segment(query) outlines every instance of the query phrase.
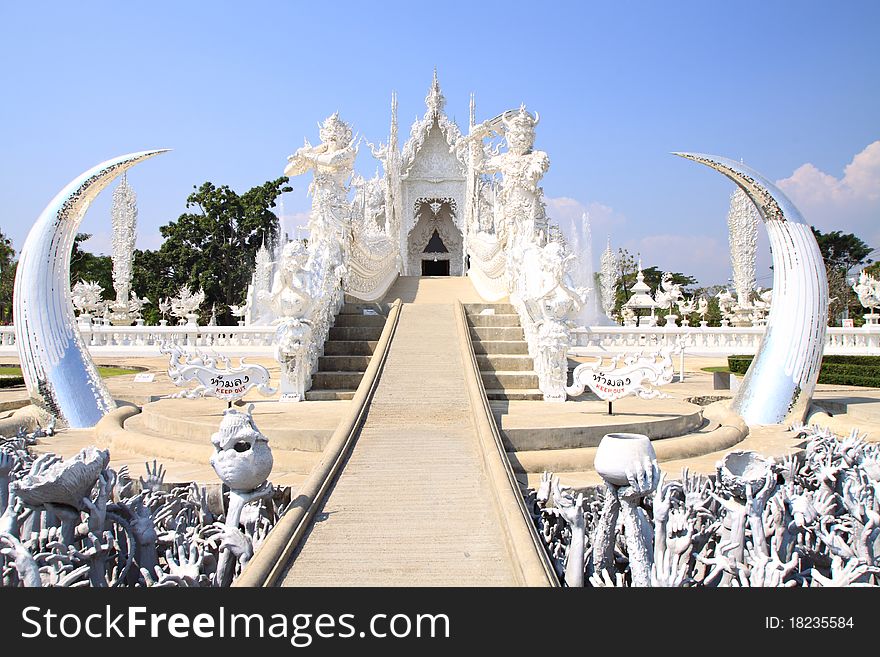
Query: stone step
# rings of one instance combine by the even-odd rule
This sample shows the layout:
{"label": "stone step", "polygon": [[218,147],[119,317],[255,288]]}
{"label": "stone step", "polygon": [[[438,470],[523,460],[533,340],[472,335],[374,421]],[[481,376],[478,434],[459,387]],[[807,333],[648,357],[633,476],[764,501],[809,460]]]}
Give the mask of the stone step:
{"label": "stone step", "polygon": [[469,315],[468,320],[470,327],[520,327],[520,323],[519,316],[514,314],[503,314],[479,315]]}
{"label": "stone step", "polygon": [[364,309],[369,309],[377,311],[380,315],[384,316],[387,315],[387,311],[383,303],[371,302],[349,301],[347,298],[341,309],[339,314],[346,314],[344,315],[355,314],[360,315]]}
{"label": "stone step", "polygon": [[364,371],[319,371],[312,376],[312,389],[317,390],[347,390],[356,389],[364,375]]}
{"label": "stone step", "polygon": [[337,340],[327,340],[324,345],[324,356],[356,356],[363,355],[367,356],[372,355],[378,342],[374,341],[359,340],[355,341]]}
{"label": "stone step", "polygon": [[481,377],[485,387],[495,389],[502,388],[506,390],[513,389],[519,390],[528,389],[536,389],[538,386],[538,379],[537,375],[533,373],[513,372],[509,371],[481,372]]}
{"label": "stone step", "polygon": [[365,371],[371,359],[370,355],[324,355],[319,358],[319,371],[324,372],[338,371],[361,372]]}
{"label": "stone step", "polygon": [[472,340],[475,355],[528,355],[528,344],[523,340]]}
{"label": "stone step", "polygon": [[305,396],[306,401],[327,401],[352,400],[356,391],[352,389],[353,390],[312,390],[306,391]]}
{"label": "stone step", "polygon": [[543,400],[543,395],[539,389],[522,390],[488,389],[487,387],[486,392],[488,400],[501,401],[511,401],[530,400],[534,401]]}
{"label": "stone step", "polygon": [[335,327],[384,327],[386,317],[379,315],[347,314],[341,314],[336,317],[334,324]]}
{"label": "stone step", "polygon": [[503,303],[468,303],[463,305],[468,316],[476,314],[485,309],[494,309],[496,313],[503,314],[516,314],[513,304]]}
{"label": "stone step", "polygon": [[524,334],[522,329],[518,327],[471,327],[470,334],[472,339],[492,341],[509,341],[524,340]]}
{"label": "stone step", "polygon": [[478,366],[481,371],[510,371],[529,372],[533,370],[534,362],[532,358],[526,354],[524,355],[519,355],[476,354]]}
{"label": "stone step", "polygon": [[330,340],[356,341],[378,341],[382,332],[382,326],[370,327],[334,327],[330,327],[329,335]]}

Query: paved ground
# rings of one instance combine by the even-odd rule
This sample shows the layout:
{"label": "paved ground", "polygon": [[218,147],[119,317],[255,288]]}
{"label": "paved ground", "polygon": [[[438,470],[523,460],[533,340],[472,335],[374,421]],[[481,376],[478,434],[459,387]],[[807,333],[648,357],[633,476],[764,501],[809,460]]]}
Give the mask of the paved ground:
{"label": "paved ground", "polygon": [[283,579],[284,586],[371,585],[511,585],[514,579],[499,520],[483,468],[464,380],[452,305],[407,305],[402,308],[400,320],[368,417],[352,453],[295,560]]}

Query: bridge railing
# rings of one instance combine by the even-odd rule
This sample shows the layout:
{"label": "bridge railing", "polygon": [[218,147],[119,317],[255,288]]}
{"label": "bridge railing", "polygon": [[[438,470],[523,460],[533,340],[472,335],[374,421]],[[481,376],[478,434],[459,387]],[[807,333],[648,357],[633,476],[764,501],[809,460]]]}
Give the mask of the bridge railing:
{"label": "bridge railing", "polygon": [[[631,351],[646,349],[657,349],[682,343],[689,353],[721,354],[755,354],[765,331],[766,327],[652,327],[594,326],[573,329],[571,356],[588,353]],[[825,354],[880,355],[880,328],[851,328],[829,327],[826,336]]]}
{"label": "bridge railing", "polygon": [[[710,354],[754,354],[765,331],[765,327],[646,327],[594,326],[573,329],[571,355],[651,349],[677,345],[680,339],[688,352]],[[163,326],[96,326],[80,326],[81,335],[93,353],[112,352],[122,349],[131,354],[155,355],[161,341],[172,341],[183,346],[228,351],[240,351],[271,354],[275,335],[275,326],[201,326],[185,325]],[[852,328],[830,327],[826,335],[825,354],[880,355],[880,327]],[[0,355],[16,355],[14,326],[0,326]]]}

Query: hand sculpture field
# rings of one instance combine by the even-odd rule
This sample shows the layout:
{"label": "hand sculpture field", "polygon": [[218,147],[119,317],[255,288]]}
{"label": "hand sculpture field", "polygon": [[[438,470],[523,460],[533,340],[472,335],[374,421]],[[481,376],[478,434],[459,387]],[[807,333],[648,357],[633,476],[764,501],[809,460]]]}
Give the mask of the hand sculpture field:
{"label": "hand sculpture field", "polygon": [[[620,487],[607,484],[592,491],[564,491],[558,479],[548,472],[542,476],[538,491],[530,497],[535,521],[551,557],[567,556],[558,572],[568,586],[734,586],[738,587],[845,586],[877,586],[880,579],[880,446],[865,442],[856,432],[840,439],[823,428],[797,426],[806,446],[803,453],[782,458],[757,484],[748,483],[741,498],[714,478],[683,471],[680,481],[668,481],[657,472],[656,464],[640,463],[628,475],[629,484]],[[583,551],[587,558],[581,562],[575,557]],[[579,536],[584,536],[584,544],[575,546]],[[573,571],[583,565],[582,576]]]}
{"label": "hand sculpture field", "polygon": [[28,507],[9,486],[20,477],[43,474],[62,459],[50,454],[35,457],[30,450],[31,436],[22,435],[11,438],[0,438],[0,568],[3,586],[119,587],[124,586],[209,586],[219,583],[227,586],[252,556],[278,518],[276,499],[281,492],[267,483],[256,491],[230,494],[227,514],[219,515],[210,509],[207,489],[194,484],[172,487],[165,483],[166,473],[163,466],[155,461],[146,465],[146,473],[133,481],[126,466],[116,471],[106,467],[95,479],[90,494],[82,498],[78,509],[63,503]]}

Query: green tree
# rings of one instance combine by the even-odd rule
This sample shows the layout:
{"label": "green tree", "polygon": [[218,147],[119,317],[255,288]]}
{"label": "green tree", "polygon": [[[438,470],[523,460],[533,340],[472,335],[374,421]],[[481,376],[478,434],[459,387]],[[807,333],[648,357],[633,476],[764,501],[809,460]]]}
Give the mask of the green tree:
{"label": "green tree", "polygon": [[10,324],[12,320],[12,307],[14,282],[17,263],[15,256],[15,251],[10,240],[0,230],[0,323],[5,324]]}
{"label": "green tree", "polygon": [[[632,287],[636,284],[640,261],[639,254],[634,255],[629,253],[627,249],[621,248],[618,253],[618,277],[614,313],[619,314],[623,306],[632,295]],[[660,285],[664,271],[655,266],[642,268],[644,281],[651,289],[653,294]],[[684,293],[689,294],[687,288],[697,284],[697,280],[691,276],[673,271],[672,276],[672,282],[681,285]],[[636,310],[636,315],[640,316],[651,313],[647,310]]]}
{"label": "green tree", "polygon": [[829,308],[829,323],[835,323],[838,318],[845,316],[854,316],[858,320],[861,313],[858,300],[848,281],[849,275],[852,270],[869,264],[873,261],[868,257],[873,249],[862,240],[853,234],[846,234],[839,231],[823,233],[816,228],[812,228],[826,267],[830,299]]}
{"label": "green tree", "polygon": [[110,256],[94,254],[88,251],[83,250],[82,243],[92,238],[91,234],[85,233],[79,233],[75,236],[71,254],[70,277],[71,286],[80,281],[95,281],[103,288],[103,299],[115,298],[115,293],[112,282],[112,260]]}
{"label": "green tree", "polygon": [[150,307],[148,317],[155,320],[158,297],[175,296],[183,284],[194,290],[200,288],[205,291],[205,302],[202,308],[202,319],[209,317],[212,304],[216,304],[218,321],[223,324],[233,323],[228,305],[243,303],[255,256],[262,243],[272,244],[278,237],[278,219],[271,209],[280,193],[293,190],[286,184],[289,178],[281,177],[257,186],[240,195],[227,186],[218,187],[209,182],[202,183],[187,199],[186,208],[199,211],[183,213],[177,220],[159,228],[165,240],[158,251],[137,251],[134,263],[134,288],[140,296],[147,295],[154,305]]}

